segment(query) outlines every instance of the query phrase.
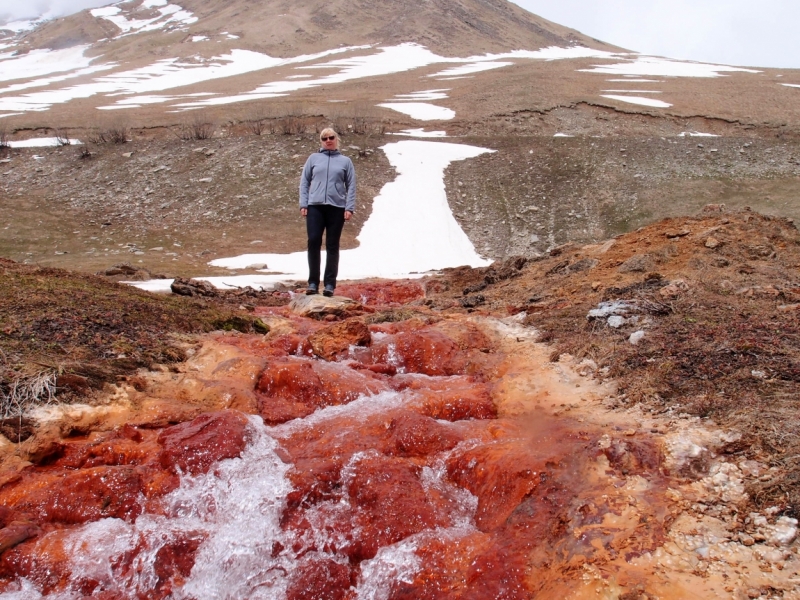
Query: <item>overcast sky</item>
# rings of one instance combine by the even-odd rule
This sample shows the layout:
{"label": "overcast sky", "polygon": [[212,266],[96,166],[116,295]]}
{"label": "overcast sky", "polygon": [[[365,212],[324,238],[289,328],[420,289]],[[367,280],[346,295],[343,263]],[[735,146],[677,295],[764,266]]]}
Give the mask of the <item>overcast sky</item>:
{"label": "overcast sky", "polygon": [[512,0],[517,4],[538,15],[612,44],[649,54],[743,66],[800,68],[800,0],[558,0]]}
{"label": "overcast sky", "polygon": [[[615,45],[649,54],[743,66],[800,68],[800,0],[558,0],[514,0],[517,4],[538,15]],[[0,0],[0,22],[35,17],[46,14],[50,17],[62,16],[82,9],[101,6],[111,3],[105,0]]]}

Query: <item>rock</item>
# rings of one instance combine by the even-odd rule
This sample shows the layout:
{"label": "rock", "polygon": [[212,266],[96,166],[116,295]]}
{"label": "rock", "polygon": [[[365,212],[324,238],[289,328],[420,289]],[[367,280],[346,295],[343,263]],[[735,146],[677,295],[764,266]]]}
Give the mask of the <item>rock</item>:
{"label": "rock", "polygon": [[505,280],[517,277],[521,275],[521,271],[528,261],[527,257],[519,256],[512,256],[499,263],[495,263],[488,268],[484,276],[484,281],[488,284],[493,284]]}
{"label": "rock", "polygon": [[463,435],[452,427],[430,417],[410,412],[401,415],[391,421],[389,428],[392,433],[392,438],[399,456],[418,456],[422,457],[450,450],[463,440]]}
{"label": "rock", "polygon": [[485,296],[478,294],[461,298],[459,301],[462,307],[467,308],[473,308],[481,305],[485,303]]}
{"label": "rock", "polygon": [[645,331],[641,330],[632,333],[629,337],[629,342],[633,345],[637,345],[645,336]]}
{"label": "rock", "polygon": [[326,596],[321,596],[333,600],[343,600],[346,596],[344,592],[338,594],[333,590],[348,590],[351,586],[351,582],[355,576],[351,574],[351,566],[330,559],[322,558],[313,558],[309,560],[304,560],[293,572],[291,582],[286,591],[285,600],[303,600],[320,597],[320,590],[326,590]]}
{"label": "rock", "polygon": [[33,523],[25,522],[12,522],[2,529],[0,529],[0,555],[8,549],[24,541],[41,533],[40,528]]}
{"label": "rock", "polygon": [[712,236],[709,236],[706,240],[704,246],[710,249],[715,249],[721,246],[721,242]]}
{"label": "rock", "polygon": [[350,346],[369,346],[371,342],[371,335],[367,326],[361,321],[350,319],[343,322],[324,328],[309,336],[308,340],[315,355],[325,360],[332,361],[347,355]]}
{"label": "rock", "polygon": [[627,321],[627,319],[621,316],[617,315],[613,315],[608,317],[607,322],[608,326],[616,329],[622,327]]}
{"label": "rock", "polygon": [[355,530],[360,532],[359,538],[342,550],[356,561],[371,559],[381,547],[390,545],[427,529],[433,529],[444,524],[438,520],[427,493],[418,476],[416,467],[399,458],[367,454],[358,464],[358,469],[348,486],[349,504],[355,508],[352,525],[347,523],[347,531]]}
{"label": "rock", "polygon": [[170,287],[172,293],[184,296],[204,296],[211,297],[219,295],[219,291],[210,283],[205,281],[194,279],[188,279],[177,277],[173,281]]}
{"label": "rock", "polygon": [[369,374],[320,361],[314,361],[292,357],[287,357],[270,360],[258,379],[256,389],[259,399],[258,411],[267,424],[276,424],[300,417],[305,417],[321,407],[346,404],[355,400],[363,394],[376,394],[387,389],[386,385]]}
{"label": "rock", "polygon": [[207,151],[207,148],[205,147],[200,147],[192,150],[193,152],[198,153],[203,153]]}
{"label": "rock", "polygon": [[300,295],[296,296],[289,304],[289,309],[301,316],[322,319],[327,315],[340,316],[351,314],[361,308],[360,304],[349,298],[339,296],[327,297],[318,294],[310,296]]}
{"label": "rock", "polygon": [[588,258],[584,258],[579,260],[574,263],[569,264],[563,271],[568,274],[581,272],[595,268],[599,263],[598,259]]}
{"label": "rock", "polygon": [[767,527],[767,532],[766,539],[768,543],[774,546],[788,546],[794,541],[798,534],[798,520],[787,516],[783,516],[778,518],[775,524]]}
{"label": "rock", "polygon": [[665,232],[665,237],[672,239],[676,238],[685,237],[691,233],[690,229],[684,228],[678,231],[672,230]]}
{"label": "rock", "polygon": [[598,366],[594,360],[588,358],[584,358],[576,367],[575,370],[580,376],[587,377],[591,375],[597,371]]}
{"label": "rock", "polygon": [[128,264],[124,263],[120,264],[114,265],[110,268],[104,271],[100,271],[96,273],[96,275],[107,276],[116,276],[118,275],[131,276],[137,273],[139,270],[138,268]]}
{"label": "rock", "polygon": [[202,178],[197,180],[198,183],[209,183],[213,182],[213,178],[209,177],[205,177],[207,178]]}
{"label": "rock", "polygon": [[680,295],[689,289],[688,284],[683,280],[675,280],[659,290],[659,294],[664,298],[674,298]]}
{"label": "rock", "polygon": [[247,431],[249,422],[244,414],[237,411],[224,411],[203,414],[191,421],[164,429],[159,435],[158,441],[163,447],[159,459],[160,464],[165,468],[175,473],[182,472],[194,475],[207,472],[214,463],[224,459],[238,457],[244,449],[249,437]]}
{"label": "rock", "polygon": [[630,302],[616,300],[618,301],[604,302],[599,303],[597,308],[590,310],[587,314],[587,319],[606,318],[613,315],[618,315],[623,316],[636,309],[636,306]]}
{"label": "rock", "polygon": [[753,546],[755,543],[755,539],[750,535],[743,532],[738,535],[739,541],[745,546]]}
{"label": "rock", "polygon": [[634,255],[617,268],[620,273],[634,272],[643,272],[652,270],[654,265],[654,259],[648,254],[643,254],[641,255]]}
{"label": "rock", "polygon": [[337,288],[338,295],[348,297],[357,301],[366,306],[393,306],[404,305],[418,299],[424,298],[425,291],[418,281],[389,281],[376,282],[365,281],[359,282],[349,282]]}
{"label": "rock", "polygon": [[126,152],[122,154],[123,157],[130,158],[133,154],[133,152]]}
{"label": "rock", "polygon": [[478,283],[470,286],[465,287],[463,290],[463,295],[466,296],[470,294],[484,290],[488,285],[484,280]]}
{"label": "rock", "polygon": [[777,308],[779,311],[784,312],[800,311],[800,304],[789,304],[787,305],[779,305]]}

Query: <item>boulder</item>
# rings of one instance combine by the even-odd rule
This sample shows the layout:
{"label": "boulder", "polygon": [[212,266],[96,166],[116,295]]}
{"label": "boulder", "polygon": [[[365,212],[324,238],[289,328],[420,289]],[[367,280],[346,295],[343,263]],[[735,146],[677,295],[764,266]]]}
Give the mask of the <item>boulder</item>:
{"label": "boulder", "polygon": [[210,283],[205,281],[194,279],[188,279],[177,277],[173,281],[170,287],[171,291],[175,294],[185,296],[202,296],[213,297],[219,294],[218,290]]}
{"label": "boulder", "polygon": [[324,328],[309,336],[308,341],[315,355],[327,361],[332,361],[347,355],[349,350],[350,346],[369,346],[371,342],[371,335],[367,325],[361,321],[350,319]]}
{"label": "boulder", "polygon": [[329,315],[340,317],[347,315],[351,315],[360,309],[361,305],[352,299],[339,296],[327,297],[320,295],[304,296],[306,295],[298,295],[289,303],[289,309],[300,316],[318,319],[323,319]]}
{"label": "boulder", "polygon": [[652,270],[654,265],[654,260],[652,256],[648,254],[643,254],[639,255],[637,254],[628,259],[619,266],[618,271],[622,273],[633,272],[643,272]]}
{"label": "boulder", "polygon": [[194,475],[207,472],[214,463],[224,459],[238,457],[244,449],[248,441],[247,428],[249,422],[244,414],[237,411],[222,411],[203,414],[191,421],[167,428],[160,433],[158,440],[163,447],[159,460],[163,467],[173,472],[180,471]]}

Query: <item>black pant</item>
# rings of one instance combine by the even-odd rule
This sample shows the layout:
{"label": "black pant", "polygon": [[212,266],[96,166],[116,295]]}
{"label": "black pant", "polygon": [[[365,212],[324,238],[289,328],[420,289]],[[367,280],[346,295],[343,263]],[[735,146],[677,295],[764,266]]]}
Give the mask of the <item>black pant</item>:
{"label": "black pant", "polygon": [[308,205],[306,220],[308,239],[309,284],[319,284],[320,276],[321,250],[323,231],[326,231],[326,251],[327,255],[324,276],[324,285],[335,288],[338,271],[339,253],[339,244],[344,222],[344,208],[328,205]]}

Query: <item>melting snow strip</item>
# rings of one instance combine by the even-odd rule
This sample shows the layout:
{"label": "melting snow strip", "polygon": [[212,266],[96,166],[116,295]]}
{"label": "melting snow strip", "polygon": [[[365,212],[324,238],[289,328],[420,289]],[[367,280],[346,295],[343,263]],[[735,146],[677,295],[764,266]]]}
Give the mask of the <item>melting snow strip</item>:
{"label": "melting snow strip", "polygon": [[[406,140],[387,144],[382,148],[399,177],[385,185],[374,200],[371,214],[357,237],[359,247],[340,252],[340,280],[374,277],[395,278],[419,277],[429,271],[462,265],[487,266],[492,262],[478,255],[472,243],[456,221],[448,204],[444,181],[444,171],[451,162],[476,157],[494,150],[460,144],[414,140]],[[248,286],[258,287],[280,281],[297,281],[307,278],[307,252],[298,252],[290,254],[249,254],[211,261],[210,265],[238,270],[254,265],[265,265],[269,272],[261,275],[202,277],[217,287]],[[164,292],[170,291],[171,279],[127,283],[146,290]]]}
{"label": "melting snow strip", "polygon": [[661,108],[667,108],[673,105],[656,99],[634,96],[604,95],[603,93],[602,97],[638,105]]}
{"label": "melting snow strip", "polygon": [[446,107],[442,107],[427,103],[415,102],[396,102],[392,103],[381,103],[376,106],[390,109],[407,115],[418,120],[448,120],[453,119],[456,115],[455,111]]}

